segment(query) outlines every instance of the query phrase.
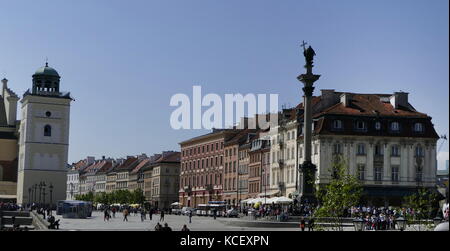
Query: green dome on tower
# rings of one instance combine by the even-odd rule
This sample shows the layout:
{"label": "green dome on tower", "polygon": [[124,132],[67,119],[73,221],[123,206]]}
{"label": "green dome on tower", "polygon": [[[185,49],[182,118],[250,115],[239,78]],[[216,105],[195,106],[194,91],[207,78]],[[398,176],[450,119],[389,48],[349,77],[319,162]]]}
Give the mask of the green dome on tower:
{"label": "green dome on tower", "polygon": [[36,71],[34,75],[39,76],[52,76],[59,77],[59,75],[57,71],[53,68],[48,66],[48,63],[45,63],[47,64],[43,67],[42,67],[37,70]]}

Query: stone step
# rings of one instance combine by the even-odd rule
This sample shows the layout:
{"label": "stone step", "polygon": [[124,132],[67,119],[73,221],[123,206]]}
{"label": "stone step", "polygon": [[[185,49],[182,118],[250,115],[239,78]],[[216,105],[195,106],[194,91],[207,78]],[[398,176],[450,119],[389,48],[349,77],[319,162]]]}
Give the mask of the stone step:
{"label": "stone step", "polygon": [[30,213],[26,211],[3,211],[3,216],[8,216],[25,217],[30,217]]}
{"label": "stone step", "polygon": [[[15,223],[17,224],[24,225],[32,225],[33,220],[32,217],[16,217],[15,219]],[[4,216],[2,219],[2,224],[5,225],[11,224],[12,226],[12,216]]]}
{"label": "stone step", "polygon": [[[32,225],[21,225],[20,224],[19,229],[24,230],[35,230],[35,227]],[[7,224],[3,226],[3,230],[6,231],[11,230],[13,229],[13,225],[9,224]]]}

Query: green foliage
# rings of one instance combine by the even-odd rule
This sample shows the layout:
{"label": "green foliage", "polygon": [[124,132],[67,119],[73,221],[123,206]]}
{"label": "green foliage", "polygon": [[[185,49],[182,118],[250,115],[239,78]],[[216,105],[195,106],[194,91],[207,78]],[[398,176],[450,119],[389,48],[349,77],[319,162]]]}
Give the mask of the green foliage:
{"label": "green foliage", "polygon": [[437,195],[429,189],[423,188],[419,188],[416,193],[405,198],[406,206],[410,208],[414,209],[415,213],[414,216],[416,220],[432,219],[434,210],[433,206],[437,201]]}
{"label": "green foliage", "polygon": [[438,203],[438,195],[429,189],[425,188],[419,188],[417,192],[405,198],[405,205],[410,208],[414,210],[414,215],[408,214],[403,215],[407,220],[409,225],[414,225],[415,223],[419,223],[418,225],[419,229],[422,224],[424,224],[426,228],[432,226],[431,221],[425,221],[433,218],[436,208],[432,206]]}
{"label": "green foliage", "polygon": [[89,193],[81,195],[75,195],[75,199],[78,200],[83,201],[94,202],[94,194],[91,190]]}
{"label": "green foliage", "polygon": [[332,171],[333,175],[333,179],[324,187],[318,189],[317,196],[321,206],[315,211],[314,217],[321,217],[332,218],[333,223],[332,227],[338,230],[342,230],[341,222],[347,209],[358,204],[361,198],[362,192],[362,187],[358,179],[353,175],[349,174],[349,169],[345,161],[342,157],[337,157],[333,163]]}
{"label": "green foliage", "polygon": [[96,193],[90,192],[88,194],[80,195],[76,195],[75,198],[76,200],[87,201],[103,204],[144,204],[145,200],[145,197],[141,189],[137,189],[131,192],[128,190],[117,190],[110,192],[112,193],[100,192]]}

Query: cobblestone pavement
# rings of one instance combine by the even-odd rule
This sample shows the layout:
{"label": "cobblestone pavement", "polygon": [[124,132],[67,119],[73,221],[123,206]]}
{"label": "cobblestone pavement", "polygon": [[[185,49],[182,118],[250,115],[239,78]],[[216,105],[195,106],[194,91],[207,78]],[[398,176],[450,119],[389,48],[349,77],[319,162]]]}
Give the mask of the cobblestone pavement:
{"label": "cobblestone pavement", "polygon": [[[92,217],[87,219],[65,219],[60,216],[56,216],[57,219],[61,219],[60,224],[60,230],[85,231],[154,231],[155,224],[160,220],[160,215],[154,215],[152,221],[150,221],[148,215],[146,220],[142,223],[139,213],[135,217],[132,213],[128,218],[128,222],[124,221],[121,213],[116,213],[116,218],[113,218],[108,222],[103,221],[103,212],[93,212]],[[211,217],[205,217],[193,216],[191,225],[189,223],[189,219],[187,216],[165,215],[165,221],[160,222],[163,224],[166,223],[171,227],[173,231],[180,231],[185,223],[191,231],[299,231],[299,228],[259,228],[241,227],[229,226],[221,222],[225,220],[236,220],[233,219],[216,218],[220,220],[215,220]]]}

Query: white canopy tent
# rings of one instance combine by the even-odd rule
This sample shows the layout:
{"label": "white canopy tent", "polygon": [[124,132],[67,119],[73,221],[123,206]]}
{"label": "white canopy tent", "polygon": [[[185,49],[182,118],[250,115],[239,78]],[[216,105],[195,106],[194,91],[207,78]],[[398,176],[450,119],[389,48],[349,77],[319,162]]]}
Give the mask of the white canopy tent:
{"label": "white canopy tent", "polygon": [[279,198],[275,198],[273,202],[276,204],[289,204],[293,202],[293,200],[289,198],[285,197],[277,197]]}
{"label": "white canopy tent", "polygon": [[286,197],[274,197],[272,198],[267,198],[264,203],[264,198],[262,202],[262,203],[267,204],[289,204],[293,202],[293,200]]}

